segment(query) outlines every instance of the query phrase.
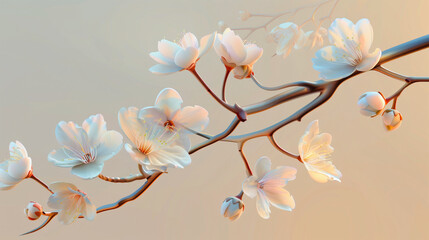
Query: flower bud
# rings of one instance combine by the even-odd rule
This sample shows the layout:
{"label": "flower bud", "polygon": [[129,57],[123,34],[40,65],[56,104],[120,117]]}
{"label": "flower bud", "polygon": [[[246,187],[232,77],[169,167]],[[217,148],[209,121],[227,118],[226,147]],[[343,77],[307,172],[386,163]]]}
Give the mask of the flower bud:
{"label": "flower bud", "polygon": [[363,115],[368,116],[374,117],[381,113],[381,112],[384,108],[386,103],[386,101],[383,95],[379,92],[368,92],[363,94],[359,97],[358,104],[359,108],[360,106],[360,111]]}
{"label": "flower bud", "polygon": [[251,16],[251,14],[246,10],[240,10],[239,12],[240,20],[244,21],[248,20]]}
{"label": "flower bud", "polygon": [[397,129],[401,124],[402,120],[402,116],[400,112],[398,110],[394,109],[388,109],[383,112],[382,117],[383,122],[387,130],[389,130],[389,131]]}
{"label": "flower bud", "polygon": [[224,217],[228,218],[232,221],[233,221],[239,218],[243,212],[244,210],[244,204],[242,200],[236,197],[227,197],[222,204],[221,209],[221,213]]}
{"label": "flower bud", "polygon": [[25,213],[27,216],[29,220],[36,220],[41,216],[43,211],[42,207],[39,203],[32,201],[30,201],[30,202],[25,209]]}

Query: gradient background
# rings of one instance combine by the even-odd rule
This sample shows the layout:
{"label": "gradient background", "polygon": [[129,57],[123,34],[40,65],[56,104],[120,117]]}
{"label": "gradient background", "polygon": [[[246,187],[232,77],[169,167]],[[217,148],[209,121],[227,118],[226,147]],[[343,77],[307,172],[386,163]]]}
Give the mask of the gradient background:
{"label": "gradient background", "polygon": [[[293,213],[273,209],[270,221],[258,217],[254,199],[244,198],[246,209],[240,220],[231,223],[220,215],[220,206],[225,197],[236,195],[246,175],[235,144],[219,143],[193,154],[193,164],[182,170],[171,170],[169,174],[161,177],[141,198],[117,210],[99,214],[94,222],[80,220],[69,226],[60,225],[56,219],[43,230],[25,239],[279,239],[429,239],[429,108],[429,85],[417,84],[408,88],[398,102],[398,107],[405,117],[402,126],[394,132],[385,131],[380,118],[368,119],[359,114],[356,104],[358,96],[367,91],[381,91],[388,96],[401,86],[400,82],[375,72],[370,72],[354,78],[343,85],[330,101],[303,119],[302,123],[294,123],[275,134],[278,140],[287,149],[296,153],[299,138],[311,120],[319,119],[321,131],[333,134],[334,164],[343,172],[343,182],[322,184],[311,181],[303,165],[275,151],[266,139],[257,139],[246,144],[245,149],[252,166],[261,155],[272,157],[273,166],[288,165],[298,167],[297,179],[286,186],[298,203]],[[207,132],[216,133],[224,129],[233,116],[215,103],[188,72],[162,77],[151,74],[147,69],[154,64],[148,54],[157,50],[157,41],[161,39],[179,39],[186,30],[200,37],[217,29],[217,21],[222,20],[234,27],[259,25],[262,19],[239,22],[238,10],[247,9],[252,12],[274,13],[300,6],[312,1],[285,0],[267,1],[187,1],[175,0],[163,1],[101,0],[95,1],[73,0],[0,0],[0,146],[2,159],[8,159],[8,142],[19,139],[26,147],[33,160],[35,174],[48,183],[56,181],[72,182],[88,193],[97,206],[112,202],[134,191],[141,183],[113,184],[99,180],[85,181],[71,175],[70,170],[56,167],[47,161],[47,153],[59,147],[54,134],[55,125],[61,120],[81,122],[92,114],[102,113],[108,122],[108,128],[120,131],[117,120],[117,111],[124,106],[144,107],[152,105],[159,91],[166,87],[173,87],[181,93],[186,105],[198,104],[209,110],[211,119]],[[371,20],[375,33],[373,45],[383,50],[428,33],[428,0],[408,0],[348,1],[342,0],[333,17],[347,17],[354,22],[365,17]],[[255,67],[256,76],[268,86],[299,80],[317,80],[318,73],[312,69],[311,61],[314,51],[295,51],[289,58],[273,57],[275,45],[266,42],[264,30],[259,30],[249,39],[264,48],[264,54]],[[29,200],[39,201],[45,208],[49,193],[28,179],[9,192],[0,192],[0,221],[1,239],[20,239],[19,234],[38,226],[43,221],[29,222],[22,212]],[[239,134],[267,126],[287,116],[311,99],[303,98],[253,117],[236,129]],[[390,68],[403,74],[420,76],[429,75],[429,52],[425,50],[385,64]],[[245,105],[271,96],[253,85],[250,81],[230,79],[227,94],[230,101]],[[212,50],[198,65],[199,72],[214,89],[218,90],[225,70]],[[137,172],[136,165],[124,151],[106,163],[103,174],[113,176],[124,176]],[[310,11],[303,11],[292,20],[299,23],[309,17]],[[289,18],[285,17],[275,23],[287,22]],[[329,8],[322,8],[322,15],[328,12]],[[195,137],[193,143],[201,140]]]}

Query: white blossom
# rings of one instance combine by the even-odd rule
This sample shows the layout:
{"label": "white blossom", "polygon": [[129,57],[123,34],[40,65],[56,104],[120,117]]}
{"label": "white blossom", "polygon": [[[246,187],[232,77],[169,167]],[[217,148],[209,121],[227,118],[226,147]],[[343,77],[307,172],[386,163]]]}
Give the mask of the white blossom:
{"label": "white blossom", "polygon": [[376,66],[381,56],[381,50],[378,48],[371,52],[369,50],[373,41],[373,29],[368,19],[361,19],[356,24],[345,18],[338,18],[333,22],[329,28],[329,38],[330,42],[334,46],[328,46],[323,48],[316,52],[316,56],[313,60],[313,68],[320,72],[320,77],[324,79],[340,79],[351,75],[356,71],[369,71],[375,66]]}
{"label": "white blossom", "polygon": [[15,186],[24,179],[30,176],[32,169],[32,161],[27,152],[24,146],[18,141],[14,142],[10,142],[9,147],[10,155],[9,159],[0,163],[0,190],[9,190]]}
{"label": "white blossom", "polygon": [[133,144],[125,144],[125,148],[132,158],[134,160],[139,163],[146,172],[146,173],[151,174],[155,171],[165,171],[169,168],[183,168],[191,163],[191,158],[187,150],[178,144],[177,138],[180,138],[182,134],[181,131],[176,131],[172,132],[168,126],[161,126],[156,122],[143,119],[138,117],[139,111],[136,107],[132,107],[120,109],[118,116],[121,128],[126,135]]}
{"label": "white blossom", "polygon": [[287,22],[279,25],[273,28],[269,34],[269,39],[277,44],[276,55],[281,55],[285,58],[290,54],[293,48],[299,49],[305,46],[305,35],[302,29],[299,28],[299,26],[292,22]]}
{"label": "white blossom", "polygon": [[209,123],[208,113],[207,110],[202,107],[197,105],[193,106],[187,106],[182,108],[183,101],[179,93],[175,90],[171,88],[164,88],[158,95],[155,101],[155,106],[148,107],[144,108],[139,111],[138,117],[147,121],[152,121],[168,128],[173,134],[176,132],[180,132],[180,138],[177,138],[178,144],[184,147],[184,149],[189,150],[190,146],[190,141],[188,136],[190,133],[189,129],[198,132],[203,131]]}
{"label": "white blossom", "polygon": [[335,167],[330,159],[331,154],[334,150],[331,145],[332,136],[328,133],[319,133],[319,128],[318,121],[316,120],[309,124],[306,132],[301,138],[299,145],[299,149],[300,157],[308,171],[311,177],[317,182],[324,183],[330,180],[334,180],[339,182],[342,175],[340,171]]}
{"label": "white blossom", "polygon": [[88,220],[94,220],[96,213],[96,209],[95,205],[91,202],[86,193],[78,189],[75,185],[69,183],[59,182],[55,183],[51,184],[50,183],[49,188],[53,193],[48,200],[48,206],[54,209],[59,210],[58,215],[59,221],[63,224],[70,224],[75,220],[81,215]]}
{"label": "white blossom", "polygon": [[72,174],[85,179],[89,179],[97,177],[102,171],[105,161],[113,157],[121,150],[123,142],[123,138],[121,134],[114,130],[107,131],[106,126],[106,122],[101,114],[91,116],[84,121],[81,127],[71,121],[67,123],[63,121],[58,124],[56,128],[55,133],[57,140],[62,146],[62,148],[53,151],[48,155],[48,160],[57,166],[67,168],[71,167]]}
{"label": "white blossom", "polygon": [[200,44],[194,34],[187,32],[178,43],[175,43],[164,39],[158,42],[158,52],[151,52],[150,55],[158,64],[153,66],[149,69],[152,73],[161,75],[165,74],[169,74],[180,71],[192,68],[201,57],[208,52],[208,51],[213,45],[216,33],[204,36],[200,41]]}
{"label": "white blossom", "polygon": [[296,178],[296,169],[291,167],[284,166],[271,170],[271,160],[267,157],[262,157],[257,160],[255,167],[255,174],[247,178],[243,183],[243,192],[248,196],[252,198],[257,197],[256,202],[257,211],[262,218],[267,219],[269,218],[271,212],[270,208],[270,204],[282,210],[290,211],[295,208],[295,201],[288,191],[283,188],[287,183],[287,182]]}

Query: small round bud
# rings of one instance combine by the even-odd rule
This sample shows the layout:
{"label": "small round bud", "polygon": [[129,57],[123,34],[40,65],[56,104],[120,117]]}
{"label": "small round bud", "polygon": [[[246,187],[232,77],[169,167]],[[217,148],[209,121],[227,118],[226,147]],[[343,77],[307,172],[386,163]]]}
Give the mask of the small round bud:
{"label": "small round bud", "polygon": [[228,26],[227,23],[226,25],[224,21],[218,21],[218,27],[220,32],[224,32],[226,28],[227,30]]}
{"label": "small round bud", "polygon": [[246,65],[241,65],[243,66],[238,66],[233,69],[234,77],[238,79],[250,78],[250,75],[253,74],[252,68],[250,66]]}
{"label": "small round bud", "polygon": [[402,120],[403,119],[401,114],[398,110],[394,109],[388,109],[383,112],[382,117],[383,122],[387,130],[389,130],[389,131],[397,129],[401,124]]}
{"label": "small round bud", "polygon": [[224,217],[228,218],[232,221],[233,221],[239,218],[243,212],[244,210],[244,204],[242,200],[236,197],[227,197],[222,204],[221,209],[221,213]]}
{"label": "small round bud", "polygon": [[379,92],[368,92],[363,94],[359,97],[358,104],[359,108],[360,106],[360,111],[363,115],[368,116],[374,117],[380,114],[383,109],[384,109],[386,102],[386,101],[383,95]]}
{"label": "small round bud", "polygon": [[244,21],[248,20],[251,16],[251,14],[246,10],[240,10],[239,12],[240,20]]}
{"label": "small round bud", "polygon": [[42,207],[39,203],[32,201],[27,205],[27,206],[24,211],[27,216],[29,220],[36,220],[41,216],[43,211]]}

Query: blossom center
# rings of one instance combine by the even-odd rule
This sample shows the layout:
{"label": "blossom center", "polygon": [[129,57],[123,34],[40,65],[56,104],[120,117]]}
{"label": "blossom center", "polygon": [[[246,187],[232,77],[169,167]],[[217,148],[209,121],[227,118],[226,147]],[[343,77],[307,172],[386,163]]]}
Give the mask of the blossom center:
{"label": "blossom center", "polygon": [[152,152],[153,149],[152,144],[148,143],[144,144],[140,146],[139,145],[139,149],[138,147],[139,151],[145,155],[147,155],[151,152]]}
{"label": "blossom center", "polygon": [[164,127],[171,131],[175,130],[175,126],[173,121],[169,120],[168,120],[164,123]]}
{"label": "blossom center", "polygon": [[87,153],[82,157],[84,158],[82,158],[85,164],[87,164],[93,162],[95,160],[94,155],[93,157],[91,153]]}

